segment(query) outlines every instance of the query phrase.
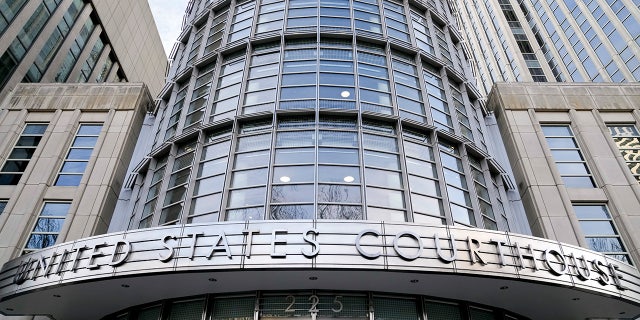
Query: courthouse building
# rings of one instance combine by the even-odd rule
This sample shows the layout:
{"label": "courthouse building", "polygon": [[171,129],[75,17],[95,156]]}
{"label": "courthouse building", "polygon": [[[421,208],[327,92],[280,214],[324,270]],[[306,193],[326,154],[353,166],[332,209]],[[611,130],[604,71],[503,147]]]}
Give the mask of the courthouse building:
{"label": "courthouse building", "polygon": [[[638,240],[633,230],[640,191],[635,178],[639,86],[557,85],[546,87],[532,84],[498,85],[488,100],[477,87],[454,12],[446,1],[340,0],[201,1],[190,1],[186,22],[174,51],[168,80],[153,106],[140,85],[98,87],[77,84],[68,94],[83,96],[86,89],[102,98],[65,98],[22,85],[9,95],[2,108],[16,108],[13,114],[40,117],[40,101],[75,100],[93,112],[61,109],[54,128],[30,128],[21,135],[46,139],[77,122],[76,138],[94,142],[92,146],[70,144],[68,153],[51,154],[49,144],[32,146],[34,157],[46,155],[54,172],[28,164],[24,177],[16,177],[19,185],[39,192],[19,193],[40,203],[26,210],[29,223],[14,228],[27,230],[18,237],[0,274],[0,312],[7,316],[45,316],[55,319],[176,319],[257,320],[278,318],[363,320],[528,319],[630,319],[640,316],[640,284]],[[16,134],[4,143],[18,149]],[[2,220],[21,213],[8,209]],[[133,151],[131,138],[140,135]],[[89,158],[72,158],[77,151]],[[60,181],[74,186],[55,186]]]}

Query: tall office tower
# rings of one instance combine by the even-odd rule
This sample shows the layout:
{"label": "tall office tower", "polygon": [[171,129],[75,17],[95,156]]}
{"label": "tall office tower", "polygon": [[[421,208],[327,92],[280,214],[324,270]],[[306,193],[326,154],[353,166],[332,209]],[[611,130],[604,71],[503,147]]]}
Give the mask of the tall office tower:
{"label": "tall office tower", "polygon": [[86,82],[90,83],[132,81],[145,82],[154,96],[158,93],[164,83],[164,71],[167,60],[147,2],[142,0],[97,0],[93,1],[73,0],[5,0],[0,2],[0,101],[20,82],[36,83],[41,82]]}
{"label": "tall office tower", "polygon": [[469,55],[472,59],[479,89],[486,95],[494,82],[631,82],[640,81],[640,1],[636,0],[587,0],[583,1],[529,0],[490,0],[480,1],[452,0],[454,11],[461,31],[465,36]]}
{"label": "tall office tower", "polygon": [[[611,319],[640,316],[640,272],[609,252],[600,253],[569,243],[531,236],[506,166],[495,158],[500,142],[485,126],[478,93],[474,87],[447,2],[440,1],[346,0],[190,1],[186,23],[173,54],[169,80],[159,96],[153,128],[143,128],[136,153],[107,234],[62,243],[23,255],[5,264],[0,274],[0,312],[8,315],[45,314],[57,319],[213,319],[220,320],[313,319],[387,320],[502,319]],[[61,219],[62,213],[42,209],[38,219]],[[49,235],[38,227],[34,232]]]}

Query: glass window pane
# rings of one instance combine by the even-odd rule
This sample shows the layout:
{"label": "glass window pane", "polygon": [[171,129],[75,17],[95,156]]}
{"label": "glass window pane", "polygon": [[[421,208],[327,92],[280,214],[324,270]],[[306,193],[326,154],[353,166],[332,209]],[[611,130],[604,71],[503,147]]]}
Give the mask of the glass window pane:
{"label": "glass window pane", "polygon": [[357,165],[359,161],[357,149],[350,149],[328,148],[318,148],[318,163],[346,164],[352,164]]}
{"label": "glass window pane", "polygon": [[313,193],[314,185],[273,185],[271,193],[271,201],[274,203],[297,202],[313,202],[314,198]]}
{"label": "glass window pane", "polygon": [[54,245],[56,241],[58,235],[50,234],[32,234],[27,242],[25,249],[39,249],[49,247]]}
{"label": "glass window pane", "polygon": [[399,172],[395,172],[389,171],[370,168],[365,168],[365,179],[367,185],[374,185],[391,188],[402,188],[401,176]]}
{"label": "glass window pane", "polygon": [[402,191],[383,189],[371,187],[366,187],[367,204],[377,206],[402,209],[404,208],[404,199]]}
{"label": "glass window pane", "polygon": [[79,185],[82,178],[82,175],[78,175],[60,174],[57,179],[55,183],[56,186],[77,186]]}
{"label": "glass window pane", "polygon": [[318,187],[318,202],[348,203],[360,203],[361,199],[360,186],[334,185],[330,185],[320,184]]}
{"label": "glass window pane", "polygon": [[235,188],[248,186],[255,185],[265,184],[267,179],[268,172],[268,168],[261,168],[257,169],[240,171],[233,172],[233,177],[231,183],[231,187]]}
{"label": "glass window pane", "polygon": [[585,235],[617,235],[617,234],[611,222],[612,221],[595,221],[581,220],[580,225],[582,230]]}
{"label": "glass window pane", "polygon": [[265,200],[265,195],[266,187],[259,187],[257,188],[251,188],[247,189],[235,190],[230,191],[229,196],[229,207],[238,207],[256,205],[264,204]]}
{"label": "glass window pane", "polygon": [[287,183],[310,182],[314,182],[314,166],[286,166],[284,167],[275,167],[273,170],[273,183]]}
{"label": "glass window pane", "polygon": [[102,129],[102,124],[83,124],[78,131],[78,135],[99,135]]}
{"label": "glass window pane", "polygon": [[365,150],[364,153],[364,161],[366,166],[378,167],[382,168],[399,170],[399,162],[398,155],[380,152]]}
{"label": "glass window pane", "polygon": [[333,131],[319,131],[318,140],[318,146],[329,146],[352,147],[358,147],[358,141],[356,132]]}
{"label": "glass window pane", "polygon": [[442,205],[442,203],[440,199],[424,196],[412,193],[411,196],[412,207],[414,212],[419,213],[435,215],[440,216],[444,216],[444,211]]}
{"label": "glass window pane", "polygon": [[23,136],[18,139],[16,146],[37,146],[40,141],[43,138],[40,136]]}
{"label": "glass window pane", "polygon": [[288,132],[278,132],[277,134],[276,147],[290,147],[307,146],[311,146],[315,145],[315,138],[316,134],[315,131],[292,131]]}
{"label": "glass window pane", "polygon": [[88,163],[84,161],[65,161],[61,170],[61,172],[68,173],[83,173],[85,170]]}
{"label": "glass window pane", "polygon": [[203,179],[196,182],[194,190],[194,195],[201,195],[216,192],[222,191],[224,185],[224,181],[225,175],[219,175],[208,178]]}
{"label": "glass window pane", "polygon": [[[240,169],[249,168],[268,165],[269,161],[269,151],[260,151],[258,152],[244,153],[240,154],[236,154],[235,165],[235,169]],[[212,164],[212,166],[217,166],[217,164]]]}
{"label": "glass window pane", "polygon": [[93,149],[77,149],[75,148],[70,150],[67,159],[80,160],[88,160],[90,157],[92,153]]}
{"label": "glass window pane", "polygon": [[573,177],[563,176],[562,179],[566,187],[571,188],[593,188],[594,186],[592,179],[589,177]]}
{"label": "glass window pane", "polygon": [[348,167],[330,166],[318,165],[318,182],[328,182],[351,183],[360,183],[359,167]]}
{"label": "glass window pane", "polygon": [[561,175],[588,175],[589,173],[584,163],[556,163],[558,170]]}
{"label": "glass window pane", "polygon": [[220,174],[226,172],[227,164],[227,158],[224,158],[216,160],[208,161],[200,164],[198,171],[198,177],[210,176]]}
{"label": "glass window pane", "polygon": [[264,207],[254,207],[250,208],[245,208],[239,209],[227,210],[227,214],[226,219],[228,221],[243,221],[248,220],[263,219],[264,213]]}
{"label": "glass window pane", "polygon": [[605,206],[595,205],[575,205],[573,207],[578,219],[610,219],[610,216]]}
{"label": "glass window pane", "polygon": [[68,203],[52,202],[47,202],[42,209],[42,212],[40,212],[41,217],[42,216],[57,216],[62,217],[66,216],[68,211],[72,204]]}
{"label": "glass window pane", "polygon": [[475,225],[475,218],[472,211],[466,208],[451,204],[452,218],[453,216],[454,221],[461,223],[463,223],[469,225]]}
{"label": "glass window pane", "polygon": [[624,252],[626,251],[620,239],[616,237],[609,238],[601,237],[586,237],[586,240],[590,249],[600,252]]}
{"label": "glass window pane", "polygon": [[33,230],[35,232],[53,232],[57,233],[58,232],[62,229],[62,225],[64,224],[64,218],[60,219],[46,218],[39,218]]}
{"label": "glass window pane", "polygon": [[582,157],[579,151],[577,150],[551,150],[551,152],[555,161],[583,161]]}
{"label": "glass window pane", "polygon": [[363,216],[362,207],[360,206],[338,205],[318,205],[318,219],[330,219],[353,220],[362,220]]}
{"label": "glass window pane", "polygon": [[219,211],[221,202],[221,193],[218,193],[210,195],[193,199],[191,204],[190,215],[198,215],[203,214],[209,212],[215,212]]}
{"label": "glass window pane", "polygon": [[315,163],[315,150],[312,148],[293,148],[291,149],[280,149],[276,150],[275,157],[275,164],[286,164],[309,163]]}
{"label": "glass window pane", "polygon": [[314,219],[314,214],[313,205],[277,205],[271,206],[270,215],[270,219],[276,220],[297,219]]}
{"label": "glass window pane", "polygon": [[408,178],[410,187],[412,192],[429,195],[436,196],[440,196],[440,188],[438,182],[435,180],[428,179],[412,175],[409,175]]}
{"label": "glass window pane", "polygon": [[546,138],[547,142],[550,148],[577,148],[577,146],[573,138]]}
{"label": "glass window pane", "polygon": [[405,212],[406,211],[398,210],[387,209],[385,208],[367,207],[367,219],[370,220],[382,221],[395,222],[402,222],[406,221]]}
{"label": "glass window pane", "polygon": [[572,136],[572,133],[569,127],[570,126],[542,126],[542,129],[545,136]]}

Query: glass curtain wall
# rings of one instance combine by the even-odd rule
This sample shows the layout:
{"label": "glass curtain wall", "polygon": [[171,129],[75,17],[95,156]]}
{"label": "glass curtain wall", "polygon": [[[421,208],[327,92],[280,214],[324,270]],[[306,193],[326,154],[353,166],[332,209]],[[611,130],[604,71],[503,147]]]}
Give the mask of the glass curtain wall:
{"label": "glass curtain wall", "polygon": [[142,183],[135,189],[139,203],[130,226],[134,228],[192,222],[300,219],[376,220],[458,225],[508,231],[509,210],[502,205],[506,190],[501,180],[502,169],[490,159],[484,139],[483,111],[474,89],[466,79],[468,66],[446,2],[406,2],[367,0],[291,0],[286,2],[262,1],[233,1],[229,4],[199,3],[197,19],[174,54],[174,63],[169,76],[174,82],[162,96],[157,110],[153,150],[139,174]]}

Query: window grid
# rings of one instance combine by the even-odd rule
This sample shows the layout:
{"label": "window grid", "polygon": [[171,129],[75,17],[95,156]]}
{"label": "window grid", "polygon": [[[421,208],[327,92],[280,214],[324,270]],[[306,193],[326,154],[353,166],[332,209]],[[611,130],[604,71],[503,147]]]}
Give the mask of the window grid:
{"label": "window grid", "polygon": [[481,159],[468,155],[471,172],[471,176],[473,177],[474,187],[481,215],[482,215],[483,225],[485,229],[498,230],[496,219],[491,203],[491,199],[488,187],[482,167]]}
{"label": "window grid", "polygon": [[579,221],[579,224],[588,246],[592,250],[597,251],[616,259],[632,264],[629,254],[620,236],[613,220],[606,206],[607,205],[589,204],[573,204],[573,208]]}
{"label": "window grid", "polygon": [[78,35],[72,44],[60,68],[55,77],[55,82],[65,82],[69,76],[78,58],[79,58],[96,26],[92,18],[90,16],[83,26]]}
{"label": "window grid", "polygon": [[160,214],[159,225],[170,224],[174,224],[180,219],[184,205],[184,200],[186,196],[189,183],[197,145],[197,140],[186,142],[177,146],[177,154],[173,163],[172,168],[167,187],[167,190],[164,195],[163,207]]}
{"label": "window grid", "polygon": [[477,222],[473,211],[472,204],[467,183],[462,161],[460,157],[460,152],[457,146],[448,142],[440,140],[438,144],[440,158],[442,163],[447,192],[452,216],[454,223],[460,223],[466,225],[477,226]]}
{"label": "window grid", "polygon": [[423,123],[427,123],[425,108],[420,83],[418,76],[418,72],[413,59],[398,52],[392,52],[392,65],[394,85],[400,117],[411,119]]}
{"label": "window grid", "polygon": [[147,192],[145,203],[142,212],[140,222],[138,228],[147,228],[153,226],[153,218],[156,207],[157,202],[160,191],[165,173],[168,158],[169,157],[165,156],[155,161],[156,163],[155,168],[150,176],[150,186]]}
{"label": "window grid", "polygon": [[[74,0],[69,7],[63,18],[48,39],[46,43],[36,58],[33,64],[30,68],[25,76],[24,82],[39,82],[52,59],[56,56],[55,54],[65,38],[81,12],[84,6],[84,2],[81,0]],[[20,2],[24,3],[26,1],[15,1],[13,2]]]}
{"label": "window grid", "polygon": [[2,86],[7,82],[26,54],[28,50],[44,28],[48,20],[62,0],[52,0],[50,1],[42,1],[28,20],[25,22],[23,27],[4,53],[0,58],[0,86]]}
{"label": "window grid", "polygon": [[0,171],[0,185],[17,185],[23,173],[26,169],[32,157],[36,150],[38,145],[42,138],[48,125],[44,123],[27,123],[22,133],[11,152],[7,157],[1,170]]}
{"label": "window grid", "polygon": [[542,130],[561,177],[566,187],[571,188],[592,188],[596,186],[578,144],[569,125],[542,125]]}
{"label": "window grid", "polygon": [[425,68],[423,73],[428,95],[428,99],[434,123],[435,126],[443,130],[450,132],[454,132],[450,109],[447,102],[447,97],[443,81],[439,71],[432,67],[427,65]]}
{"label": "window grid", "polygon": [[[264,111],[273,111],[275,107],[276,94],[279,75],[280,59],[280,50],[274,51],[270,46],[264,50],[253,54],[250,61],[249,73],[245,90],[243,113],[246,114]],[[280,48],[279,43],[274,43],[276,49]]]}
{"label": "window grid", "polygon": [[266,188],[268,181],[268,167],[270,163],[272,139],[271,126],[265,126],[264,129],[254,131],[248,134],[242,134],[243,126],[239,126],[241,134],[238,137],[235,147],[235,157],[233,167],[233,171],[227,174],[231,175],[228,190],[228,198],[226,204],[226,213],[225,220],[230,221],[239,221],[261,219],[265,219],[265,207],[267,192]]}
{"label": "window grid", "polygon": [[189,85],[189,82],[179,85],[177,94],[172,108],[170,114],[166,131],[165,132],[163,141],[166,141],[175,136],[180,118],[185,99]]}
{"label": "window grid", "polygon": [[228,39],[227,44],[238,40],[242,40],[246,39],[250,36],[255,7],[255,1],[244,1],[244,2],[236,4],[234,11],[233,19],[230,27]]}
{"label": "window grid", "polygon": [[245,64],[245,58],[237,59],[245,55],[243,51],[238,53],[228,56],[224,58],[217,78],[218,80],[214,97],[213,98],[213,104],[209,120],[211,122],[235,116],[240,96],[239,97]]}
{"label": "window grid", "polygon": [[403,128],[402,136],[409,187],[414,222],[441,225],[446,225],[445,213],[443,205],[440,180],[436,163],[433,152],[433,148],[431,138],[426,134],[422,132],[408,128]]}
{"label": "window grid", "polygon": [[184,131],[202,122],[203,117],[205,112],[205,108],[210,94],[212,81],[214,74],[216,63],[213,62],[199,69],[199,74],[195,82],[195,87],[191,95],[191,101],[189,105],[185,119]]}
{"label": "window grid", "polygon": [[640,134],[635,126],[636,125],[608,125],[609,131],[618,149],[636,181],[640,182]]}
{"label": "window grid", "polygon": [[208,142],[203,148],[199,164],[190,207],[189,210],[188,223],[195,223],[211,221],[218,221],[220,209],[222,201],[222,192],[224,188],[227,169],[228,157],[231,144],[227,130],[217,130],[208,134],[205,141]]}
{"label": "window grid", "polygon": [[222,42],[222,38],[225,30],[226,22],[228,14],[228,9],[224,8],[223,10],[215,12],[215,16],[213,20],[212,26],[210,30],[208,35],[204,52],[204,57],[211,53],[218,48],[219,48]]}
{"label": "window grid", "polygon": [[80,125],[72,143],[56,179],[55,186],[78,186],[89,162],[90,158],[103,126],[102,124],[80,124]]}
{"label": "window grid", "polygon": [[52,202],[45,202],[38,216],[34,227],[23,250],[23,254],[29,253],[44,248],[49,247],[55,244],[60,231],[61,231],[71,204],[70,202]]}

